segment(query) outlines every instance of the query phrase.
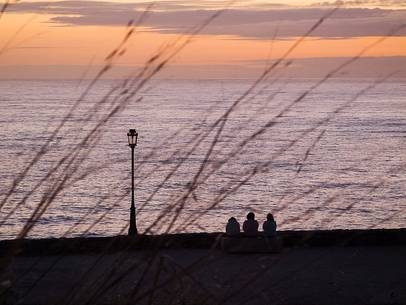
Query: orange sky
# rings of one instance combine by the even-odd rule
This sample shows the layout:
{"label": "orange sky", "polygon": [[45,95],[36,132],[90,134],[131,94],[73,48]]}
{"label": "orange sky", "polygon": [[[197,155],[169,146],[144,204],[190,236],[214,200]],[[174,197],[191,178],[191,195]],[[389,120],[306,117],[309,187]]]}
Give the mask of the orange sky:
{"label": "orange sky", "polygon": [[[50,23],[50,18],[58,16],[45,14],[8,12],[0,19],[0,47],[2,51],[0,55],[0,66],[44,66],[55,65],[74,66],[101,65],[105,57],[119,42],[125,33],[125,26],[93,25],[69,25]],[[295,41],[294,37],[277,39],[272,42],[268,39],[252,39],[235,35],[208,34],[195,37],[193,42],[177,56],[172,64],[180,66],[185,70],[189,66],[200,65],[238,65],[277,58],[283,54]],[[290,58],[322,58],[351,57],[368,45],[379,39],[379,36],[363,36],[361,37],[346,37],[339,39],[310,37],[291,54]],[[126,54],[116,64],[123,66],[139,66],[161,46],[165,43],[170,42],[179,37],[176,33],[164,34],[151,28],[145,28],[132,38],[128,44]],[[406,36],[388,37],[384,42],[375,47],[364,55],[370,57],[406,57]],[[41,69],[38,68],[38,77],[41,78]],[[7,78],[7,75],[0,74],[0,78]]]}

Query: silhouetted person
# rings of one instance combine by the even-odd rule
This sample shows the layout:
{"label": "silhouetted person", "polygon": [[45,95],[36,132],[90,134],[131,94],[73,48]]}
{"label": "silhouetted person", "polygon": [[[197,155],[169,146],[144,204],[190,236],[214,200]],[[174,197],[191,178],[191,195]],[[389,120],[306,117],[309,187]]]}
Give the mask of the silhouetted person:
{"label": "silhouetted person", "polygon": [[276,235],[276,231],[277,225],[272,214],[268,212],[267,216],[267,220],[263,223],[263,227],[264,235],[268,237],[275,237]]}
{"label": "silhouetted person", "polygon": [[245,220],[243,225],[243,229],[246,235],[250,236],[254,236],[258,235],[258,229],[259,225],[257,221],[255,219],[255,214],[251,212],[247,214],[247,220]]}
{"label": "silhouetted person", "polygon": [[229,235],[236,235],[240,233],[240,225],[236,219],[237,218],[231,217],[228,221],[227,225],[226,226],[226,234]]}

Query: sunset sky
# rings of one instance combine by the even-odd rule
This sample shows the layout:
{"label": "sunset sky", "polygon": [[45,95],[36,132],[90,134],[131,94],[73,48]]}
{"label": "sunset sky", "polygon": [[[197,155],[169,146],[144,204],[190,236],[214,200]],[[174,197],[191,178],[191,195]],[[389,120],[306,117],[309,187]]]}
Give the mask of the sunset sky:
{"label": "sunset sky", "polygon": [[[355,55],[369,45],[391,33],[390,37],[368,50],[358,62],[347,73],[352,76],[373,76],[401,69],[398,76],[406,76],[406,27],[400,28],[406,21],[406,0],[361,0],[336,2],[294,1],[245,1],[231,3],[228,9],[203,30],[181,53],[176,56],[162,77],[172,78],[243,78],[255,77],[267,63],[279,57],[320,18],[339,4],[340,8],[306,39],[289,57],[292,62],[287,75],[319,76],[325,70]],[[89,76],[102,65],[106,56],[120,41],[125,34],[127,21],[139,18],[150,2],[140,1],[99,1],[79,0],[65,1],[21,0],[8,6],[0,21],[0,79],[18,79],[79,78],[90,68]],[[227,5],[227,1],[188,1],[156,1],[149,14],[127,45],[126,53],[116,64],[116,68],[111,72],[110,77],[121,76],[143,66],[146,60],[165,44],[175,41],[177,37],[203,22],[216,10],[222,9]]]}

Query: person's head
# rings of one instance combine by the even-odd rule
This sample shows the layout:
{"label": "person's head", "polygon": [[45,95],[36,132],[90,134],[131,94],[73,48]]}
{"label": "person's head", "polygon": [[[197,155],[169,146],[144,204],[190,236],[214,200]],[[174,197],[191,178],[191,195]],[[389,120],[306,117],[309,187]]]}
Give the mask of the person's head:
{"label": "person's head", "polygon": [[255,214],[252,212],[251,212],[247,214],[247,219],[250,220],[254,220],[255,218]]}
{"label": "person's head", "polygon": [[228,222],[237,222],[236,218],[234,217],[230,217],[232,218],[229,218]]}
{"label": "person's head", "polygon": [[270,221],[274,221],[274,218],[272,214],[270,213],[268,213],[267,216],[267,220]]}

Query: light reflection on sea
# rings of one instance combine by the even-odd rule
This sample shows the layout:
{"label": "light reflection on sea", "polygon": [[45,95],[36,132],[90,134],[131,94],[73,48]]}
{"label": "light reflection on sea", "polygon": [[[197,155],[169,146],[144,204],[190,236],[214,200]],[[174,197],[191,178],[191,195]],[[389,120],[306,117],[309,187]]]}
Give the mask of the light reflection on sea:
{"label": "light reflection on sea", "polygon": [[[276,124],[247,145],[213,176],[197,189],[185,206],[171,231],[222,231],[228,218],[234,215],[242,222],[246,213],[251,210],[255,211],[259,220],[263,220],[268,212],[274,212],[280,229],[387,228],[404,227],[406,219],[405,163],[406,117],[406,85],[400,81],[393,81],[377,86],[364,94],[335,115],[334,111],[352,99],[361,90],[371,84],[371,80],[335,80],[327,83],[312,93],[277,120]],[[129,190],[130,150],[127,145],[126,133],[129,128],[137,128],[140,136],[136,154],[136,201],[139,208],[160,184],[168,173],[183,160],[187,160],[146,206],[136,212],[139,230],[143,231],[185,190],[199,167],[214,133],[191,156],[179,155],[167,160],[174,152],[187,147],[189,141],[195,138],[198,131],[206,128],[250,85],[249,81],[159,81],[142,93],[143,101],[132,104],[99,132],[101,140],[83,161],[78,171],[82,173],[91,168],[97,167],[90,175],[66,188],[49,207],[28,236],[37,238],[42,237],[61,236],[84,216],[89,213],[68,236],[81,235],[99,217],[106,214],[86,235],[107,236],[117,234],[129,219],[129,197],[114,203]],[[0,86],[1,111],[0,116],[0,148],[1,152],[0,175],[1,199],[5,196],[13,181],[44,143],[83,90],[75,81],[1,81]],[[290,80],[259,91],[253,99],[237,108],[230,117],[208,165],[209,171],[216,166],[243,140],[264,125],[317,80],[294,81]],[[115,82],[102,81],[92,91],[50,146],[52,150],[29,173],[0,211],[1,221],[64,154],[77,143],[101,116],[97,116],[89,123],[82,120]],[[0,227],[0,239],[14,238],[34,210],[47,188],[43,186]],[[218,198],[244,179],[254,166],[271,160],[270,164],[217,206],[204,212],[197,221],[186,228],[181,225],[208,208]],[[302,138],[301,133],[330,116],[329,120]],[[153,232],[164,232],[169,222],[169,214]],[[324,131],[320,141],[315,139]]]}

